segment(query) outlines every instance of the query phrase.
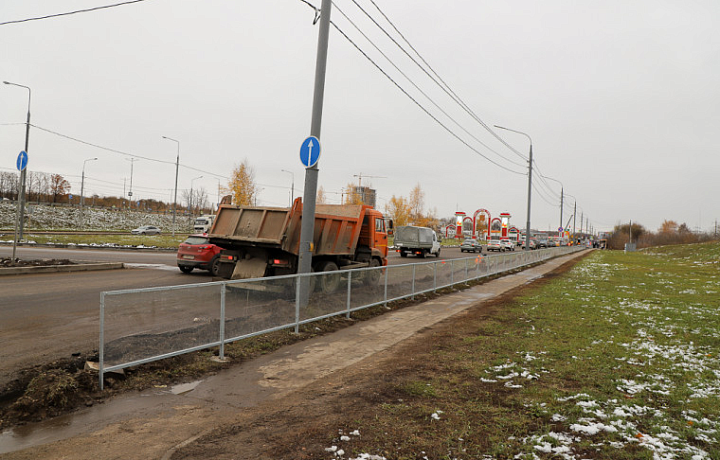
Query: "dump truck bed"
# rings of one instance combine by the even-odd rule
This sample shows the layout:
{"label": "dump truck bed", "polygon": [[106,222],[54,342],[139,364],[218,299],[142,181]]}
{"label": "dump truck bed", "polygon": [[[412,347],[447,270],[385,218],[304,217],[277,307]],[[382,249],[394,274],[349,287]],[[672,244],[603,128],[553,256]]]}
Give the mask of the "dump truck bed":
{"label": "dump truck bed", "polygon": [[[278,247],[286,252],[297,255],[299,251],[302,211],[302,202],[298,198],[291,208],[251,207],[241,206],[221,205],[209,235],[210,241],[227,248],[237,245],[245,246]],[[362,223],[367,206],[359,205],[316,205],[313,245],[314,245],[313,255],[347,255],[354,254],[360,234]]]}

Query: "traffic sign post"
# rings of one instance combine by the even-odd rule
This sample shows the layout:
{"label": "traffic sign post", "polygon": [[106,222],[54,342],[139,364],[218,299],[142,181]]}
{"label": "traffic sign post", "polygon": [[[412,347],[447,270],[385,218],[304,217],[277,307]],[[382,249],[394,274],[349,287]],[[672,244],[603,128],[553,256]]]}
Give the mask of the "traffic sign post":
{"label": "traffic sign post", "polygon": [[306,168],[310,168],[316,165],[319,159],[321,150],[319,139],[314,136],[310,136],[305,139],[301,145],[300,152],[300,158],[301,162]]}
{"label": "traffic sign post", "polygon": [[[26,170],[29,159],[27,152],[24,150],[19,153],[16,162],[16,166],[20,173],[20,189],[18,193],[18,199],[15,228],[13,243],[12,260],[14,262],[16,258],[16,251],[18,240],[18,232],[22,225],[24,205],[24,195],[26,176]],[[22,234],[20,229],[20,231],[20,237]]]}

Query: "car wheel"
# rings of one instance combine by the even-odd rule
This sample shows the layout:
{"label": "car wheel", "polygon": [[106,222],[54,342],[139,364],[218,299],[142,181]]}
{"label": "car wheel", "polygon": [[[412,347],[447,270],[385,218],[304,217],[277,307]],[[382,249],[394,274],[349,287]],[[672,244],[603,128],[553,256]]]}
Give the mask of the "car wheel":
{"label": "car wheel", "polygon": [[216,255],[212,260],[210,266],[210,272],[213,277],[218,277],[219,275],[220,261],[219,255]]}
{"label": "car wheel", "polygon": [[193,268],[192,266],[179,266],[180,271],[183,273],[188,274],[191,272],[192,272]]}
{"label": "car wheel", "polygon": [[143,235],[146,235],[146,232],[142,232],[139,234]]}

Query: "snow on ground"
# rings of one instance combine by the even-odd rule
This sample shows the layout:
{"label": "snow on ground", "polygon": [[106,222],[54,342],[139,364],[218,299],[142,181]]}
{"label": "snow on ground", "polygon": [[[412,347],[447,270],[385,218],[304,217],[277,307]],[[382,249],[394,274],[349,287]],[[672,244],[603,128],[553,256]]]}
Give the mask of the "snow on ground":
{"label": "snow on ground", "polygon": [[[129,230],[144,225],[155,225],[166,231],[172,230],[172,214],[156,214],[137,211],[119,210],[85,207],[81,216],[80,209],[76,207],[29,204],[25,213],[26,218],[25,229],[34,229],[51,230],[55,229],[72,230],[83,230],[116,231]],[[14,229],[17,209],[15,203],[5,202],[0,202],[0,228]],[[177,214],[176,223],[178,231],[190,232],[194,217]]]}
{"label": "snow on ground", "polygon": [[[587,293],[587,309],[602,309],[610,327],[629,323],[636,332],[632,341],[615,343],[615,339],[593,340],[588,348],[579,351],[572,358],[587,361],[589,366],[599,353],[592,348],[611,345],[620,351],[618,366],[633,366],[634,378],[616,378],[615,392],[602,396],[579,393],[557,398],[549,403],[527,403],[528,409],[547,416],[551,423],[547,432],[533,435],[520,440],[523,446],[519,452],[505,454],[504,458],[527,459],[554,458],[569,460],[587,458],[587,452],[643,448],[655,460],[685,459],[696,460],[717,458],[699,446],[720,445],[720,420],[698,413],[705,407],[717,407],[720,396],[720,363],[718,350],[698,342],[702,339],[720,338],[720,331],[716,330],[717,305],[705,305],[696,301],[698,292],[705,294],[705,288],[720,286],[720,278],[701,289],[689,287],[683,291],[688,301],[666,301],[670,294],[677,295],[676,284],[688,285],[688,280],[675,274],[654,272],[649,274],[658,288],[653,299],[624,298],[595,296],[594,282],[616,278],[617,272],[627,268],[588,261],[576,268],[583,278],[593,280],[577,287]],[[551,372],[543,365],[545,353],[520,351],[515,358],[500,365],[489,367],[479,381],[486,385],[501,385],[519,391]],[[333,460],[355,460],[342,455],[351,449],[344,443],[328,450]],[[616,286],[620,295],[632,293],[634,288],[630,286]],[[430,416],[430,423],[439,423],[441,410]],[[385,460],[381,457],[363,454],[356,459]],[[487,455],[482,458],[490,460],[495,458]],[[637,403],[640,398],[646,405]]]}

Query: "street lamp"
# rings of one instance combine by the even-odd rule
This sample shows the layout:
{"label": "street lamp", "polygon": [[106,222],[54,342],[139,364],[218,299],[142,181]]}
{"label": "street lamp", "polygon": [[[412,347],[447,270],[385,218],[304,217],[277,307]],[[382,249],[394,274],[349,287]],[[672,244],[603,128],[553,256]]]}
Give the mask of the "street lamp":
{"label": "street lamp", "polygon": [[175,236],[176,218],[177,196],[178,173],[179,169],[179,162],[180,142],[177,140],[166,136],[162,136],[162,138],[173,141],[177,143],[176,171],[175,178],[174,200],[173,203],[173,226],[172,235]]}
{"label": "street lamp", "polygon": [[280,170],[283,172],[285,172],[291,174],[292,178],[291,187],[291,195],[289,207],[292,207],[292,203],[294,199],[294,176],[293,172],[283,169]]}
{"label": "street lamp", "polygon": [[547,176],[541,176],[543,175],[540,176],[553,181],[554,181],[560,184],[561,186],[560,208],[560,221],[559,228],[564,228],[563,223],[563,216],[564,194],[564,187],[562,183],[560,181]]}
{"label": "street lamp", "polygon": [[84,188],[85,170],[85,166],[88,161],[94,161],[99,159],[95,157],[88,159],[84,160],[83,165],[81,179],[81,187],[80,206],[80,210],[81,220],[85,220],[83,218],[84,196]]}
{"label": "street lamp", "polygon": [[202,174],[201,176],[196,177],[191,180],[190,197],[189,203],[190,205],[190,210],[192,216],[193,209],[192,211],[193,203],[193,182],[197,179],[203,178]]}
{"label": "street lamp", "polygon": [[[25,195],[26,173],[27,167],[21,171],[21,177],[20,179],[21,183],[20,192],[18,198],[18,203],[19,223],[16,223],[16,241],[22,239],[24,224],[24,205]],[[28,90],[28,105],[26,125],[25,143],[25,147],[24,151],[28,154],[29,135],[30,123],[31,88],[23,85],[6,81],[3,81],[4,84],[24,88]],[[13,260],[15,257],[15,244],[13,250]],[[19,226],[19,232],[18,229],[18,224]]]}
{"label": "street lamp", "polygon": [[132,198],[133,194],[132,190],[133,178],[133,171],[134,163],[135,161],[139,161],[138,159],[133,157],[133,158],[126,159],[126,160],[131,162],[131,167],[130,182],[128,194],[129,203],[129,207],[131,210],[132,206]]}
{"label": "street lamp", "polygon": [[526,133],[501,126],[495,125],[495,127],[501,129],[517,133],[526,136],[529,140],[530,144],[529,151],[529,158],[528,165],[529,169],[528,178],[528,188],[527,211],[526,239],[525,246],[525,250],[528,251],[530,250],[530,243],[531,221],[531,207],[532,173],[532,166],[533,162],[532,151],[532,140],[530,136]]}

